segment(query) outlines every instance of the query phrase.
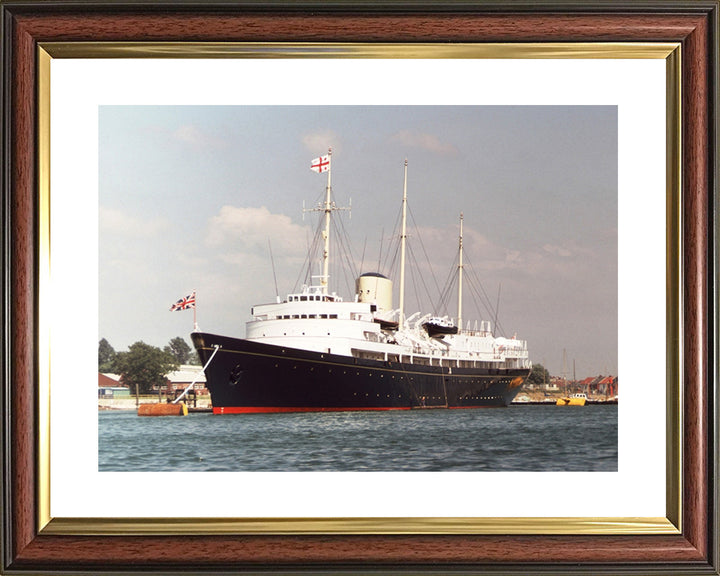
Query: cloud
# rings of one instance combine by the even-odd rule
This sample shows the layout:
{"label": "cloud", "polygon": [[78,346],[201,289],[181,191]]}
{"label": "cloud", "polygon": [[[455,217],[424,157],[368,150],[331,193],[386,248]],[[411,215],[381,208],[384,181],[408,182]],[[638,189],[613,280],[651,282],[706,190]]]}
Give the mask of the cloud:
{"label": "cloud", "polygon": [[307,134],[303,136],[302,141],[303,145],[313,154],[325,154],[328,148],[332,148],[335,153],[340,149],[339,137],[331,130],[325,130]]}
{"label": "cloud", "polygon": [[508,250],[505,254],[505,262],[511,267],[517,264],[522,264],[523,260],[521,253],[517,250]]}
{"label": "cloud", "polygon": [[293,223],[291,218],[283,214],[273,214],[265,207],[236,207],[227,205],[222,207],[218,215],[211,218],[209,230],[206,241],[209,246],[220,247],[229,246],[232,251],[223,257],[237,261],[242,258],[239,254],[254,253],[266,254],[268,249],[268,239],[270,239],[274,253],[282,257],[305,255],[309,228]]}
{"label": "cloud", "polygon": [[128,236],[136,238],[147,238],[156,236],[163,232],[168,230],[169,226],[168,221],[162,218],[144,218],[130,215],[120,210],[99,207],[99,221],[100,227],[103,232]]}
{"label": "cloud", "polygon": [[556,255],[562,257],[568,257],[572,255],[572,252],[566,248],[556,245],[546,244],[543,246],[543,250],[551,254]]}
{"label": "cloud", "polygon": [[430,134],[406,130],[403,130],[393,135],[390,139],[390,141],[414,148],[418,148],[442,155],[453,155],[457,153],[457,149],[454,145],[442,142],[437,136]]}
{"label": "cloud", "polygon": [[178,141],[196,148],[216,148],[225,146],[225,141],[209,134],[193,124],[187,124],[179,127],[172,133],[172,137]]}
{"label": "cloud", "polygon": [[[478,274],[493,273],[505,270],[519,270],[525,267],[525,258],[523,253],[517,250],[502,246],[491,240],[481,232],[465,224],[463,232],[464,264],[468,269],[473,268]],[[458,228],[454,226],[443,228],[425,226],[409,230],[410,242],[413,246],[412,250],[419,260],[418,265],[430,272],[426,262],[426,255],[432,264],[433,272],[438,278],[443,278],[447,272],[457,264],[458,246]]]}

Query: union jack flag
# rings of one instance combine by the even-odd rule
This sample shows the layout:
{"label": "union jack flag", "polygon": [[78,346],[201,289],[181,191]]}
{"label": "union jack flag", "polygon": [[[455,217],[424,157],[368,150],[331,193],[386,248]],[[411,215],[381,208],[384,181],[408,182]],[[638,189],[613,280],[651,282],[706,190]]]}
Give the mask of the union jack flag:
{"label": "union jack flag", "polygon": [[195,290],[191,294],[180,299],[174,304],[171,306],[170,311],[178,311],[193,308],[195,308]]}

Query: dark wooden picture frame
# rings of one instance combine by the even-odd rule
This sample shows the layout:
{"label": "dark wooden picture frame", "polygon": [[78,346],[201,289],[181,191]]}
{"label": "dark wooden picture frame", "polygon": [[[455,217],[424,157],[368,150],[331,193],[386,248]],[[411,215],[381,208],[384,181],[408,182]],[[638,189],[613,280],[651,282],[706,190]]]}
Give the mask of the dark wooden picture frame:
{"label": "dark wooden picture frame", "polygon": [[[2,338],[2,569],[8,573],[118,572],[356,572],[617,573],[719,573],[718,507],[717,308],[717,153],[718,1],[597,2],[367,3],[180,2],[12,0],[2,2],[2,247],[3,333]],[[50,533],[39,529],[38,452],[38,218],[39,138],[37,97],[39,49],[49,42],[316,42],[393,43],[664,42],[681,44],[681,227],[682,265],[680,368],[682,419],[681,528],[677,534],[532,535],[488,534],[241,534],[189,534],[179,526],[176,534],[124,535],[78,535]]]}

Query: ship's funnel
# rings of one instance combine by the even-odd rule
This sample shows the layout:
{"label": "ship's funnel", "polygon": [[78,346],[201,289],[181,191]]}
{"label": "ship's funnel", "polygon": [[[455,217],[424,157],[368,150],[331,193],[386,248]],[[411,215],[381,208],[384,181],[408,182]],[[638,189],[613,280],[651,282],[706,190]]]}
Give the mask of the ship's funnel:
{"label": "ship's funnel", "polygon": [[392,309],[392,281],[380,273],[371,272],[362,274],[356,281],[356,290],[359,302],[364,302],[377,305],[378,311],[386,311]]}

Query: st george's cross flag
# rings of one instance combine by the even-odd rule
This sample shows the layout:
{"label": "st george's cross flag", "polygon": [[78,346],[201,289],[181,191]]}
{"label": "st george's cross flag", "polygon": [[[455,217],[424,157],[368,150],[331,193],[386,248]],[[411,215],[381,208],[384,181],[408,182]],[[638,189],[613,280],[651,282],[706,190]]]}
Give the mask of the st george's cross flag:
{"label": "st george's cross flag", "polygon": [[174,304],[171,306],[170,311],[178,311],[193,308],[195,308],[195,290],[191,294],[180,299]]}
{"label": "st george's cross flag", "polygon": [[324,155],[311,161],[311,170],[317,173],[323,173],[328,171],[330,166],[330,160],[329,155]]}

